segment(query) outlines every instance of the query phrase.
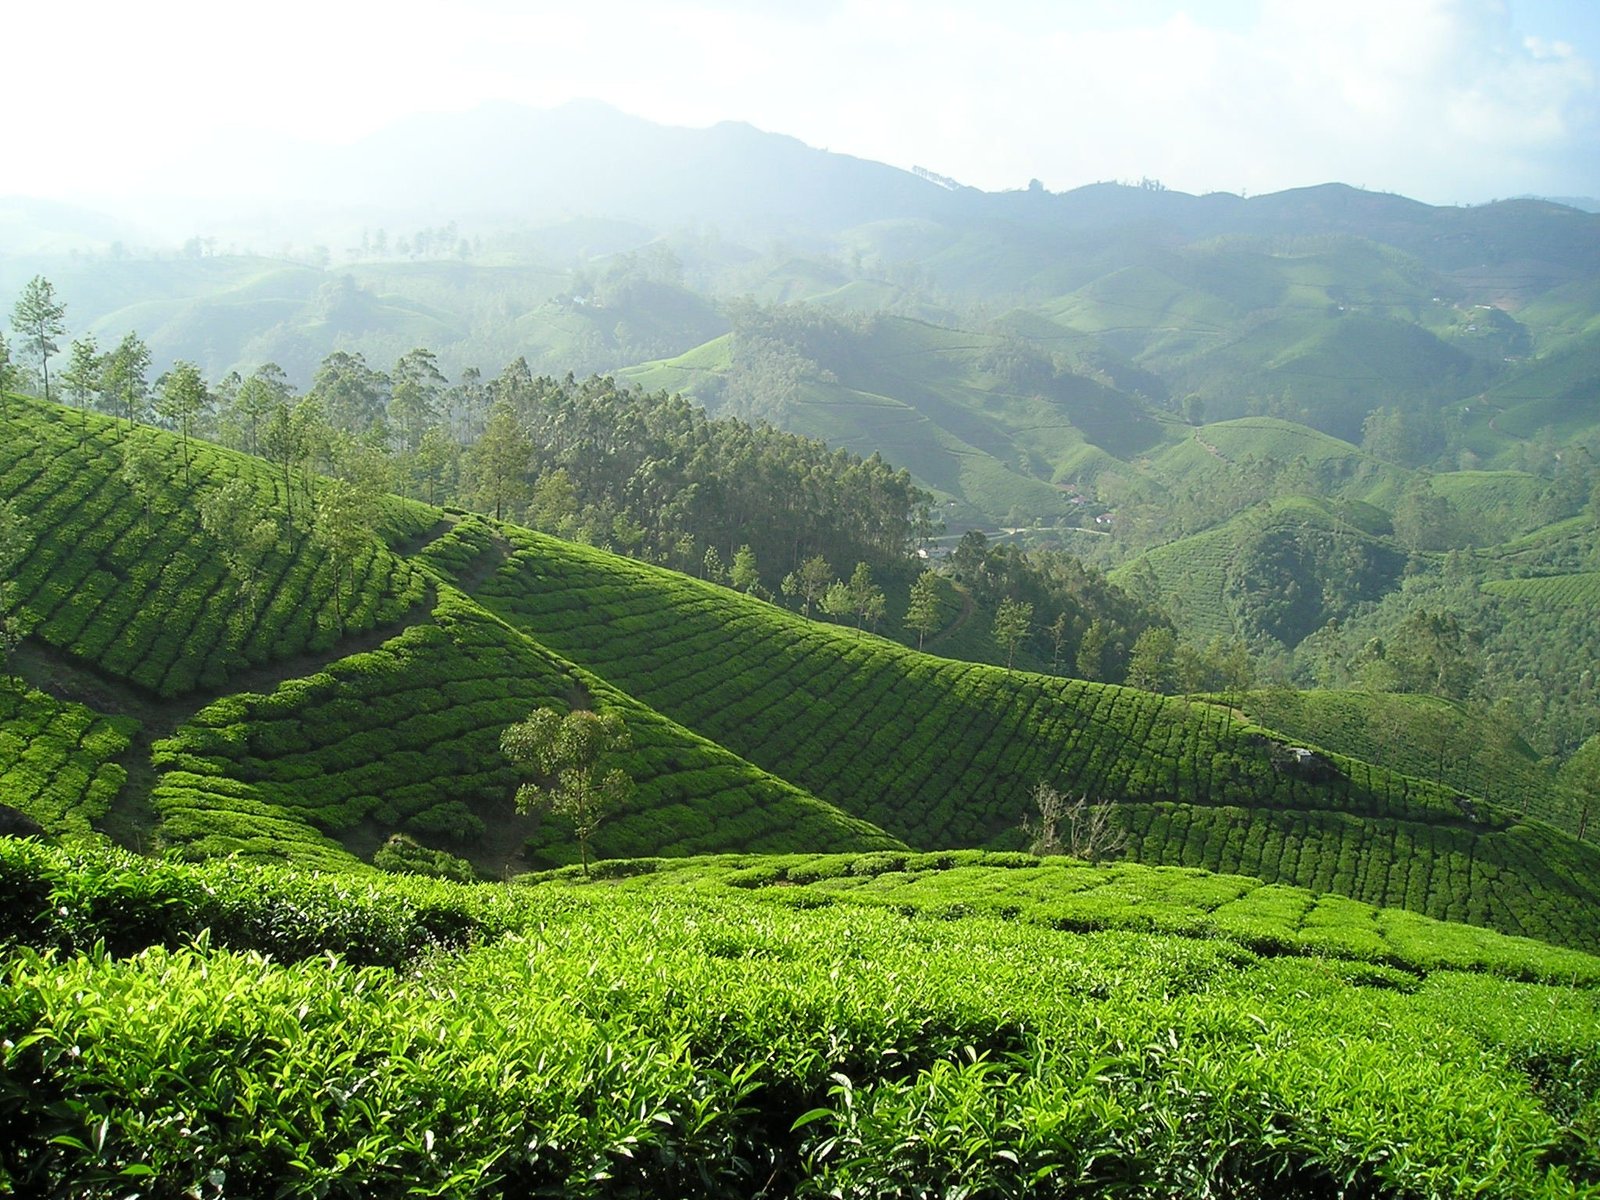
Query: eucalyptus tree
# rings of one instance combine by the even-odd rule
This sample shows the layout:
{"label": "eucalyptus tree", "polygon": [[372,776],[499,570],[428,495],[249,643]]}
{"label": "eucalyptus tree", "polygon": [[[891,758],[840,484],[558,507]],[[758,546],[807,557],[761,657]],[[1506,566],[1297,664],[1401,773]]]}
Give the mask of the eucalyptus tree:
{"label": "eucalyptus tree", "polygon": [[353,481],[336,478],[325,482],[319,491],[315,508],[314,540],[328,552],[334,576],[333,596],[338,633],[341,637],[345,634],[347,615],[346,584],[353,593],[354,568],[356,557],[371,540],[376,512],[376,495]]}
{"label": "eucalyptus tree", "polygon": [[340,350],[328,355],[317,368],[309,395],[318,399],[327,423],[333,428],[359,434],[383,427],[390,386],[390,379],[368,367],[363,355]]}
{"label": "eucalyptus tree", "polygon": [[730,571],[730,582],[733,587],[748,594],[760,583],[760,577],[756,556],[750,545],[745,543],[735,552]]}
{"label": "eucalyptus tree", "polygon": [[149,529],[155,501],[164,485],[167,475],[162,453],[154,435],[147,433],[131,434],[123,444],[120,477],[139,504],[145,529]]}
{"label": "eucalyptus tree", "polygon": [[81,430],[86,433],[88,412],[91,402],[99,396],[104,381],[103,361],[94,334],[88,333],[72,342],[69,351],[68,365],[61,375],[61,380],[81,414]]}
{"label": "eucalyptus tree", "polygon": [[12,329],[22,338],[22,345],[27,356],[38,361],[43,383],[43,396],[46,401],[50,400],[49,357],[58,351],[57,339],[66,334],[65,305],[57,297],[53,286],[43,275],[36,275],[24,288],[13,308],[11,316]]}
{"label": "eucalyptus tree", "polygon": [[1029,635],[1034,610],[1031,602],[1015,600],[1008,598],[1001,601],[997,608],[993,626],[994,640],[1007,648],[1007,668],[1013,665],[1015,652],[1020,642]]}
{"label": "eucalyptus tree", "polygon": [[799,596],[803,602],[804,615],[809,619],[812,607],[823,599],[832,585],[836,582],[833,569],[822,555],[814,555],[802,561],[798,570],[785,578],[783,591],[787,594]]}
{"label": "eucalyptus tree", "polygon": [[525,480],[532,460],[533,446],[510,403],[503,399],[496,403],[490,415],[484,434],[469,450],[467,461],[474,498],[479,506],[491,509],[496,520],[500,519],[508,506],[521,498],[525,492]]}
{"label": "eucalyptus tree", "polygon": [[190,486],[191,455],[189,441],[194,423],[204,412],[210,397],[204,380],[197,365],[180,359],[160,378],[155,408],[156,413],[180,433],[185,488]]}
{"label": "eucalyptus tree", "polygon": [[441,399],[448,385],[447,379],[439,369],[434,354],[425,348],[416,348],[403,355],[396,363],[391,376],[391,392],[388,404],[389,424],[402,450],[416,452],[424,434],[439,419]]}
{"label": "eucalyptus tree", "polygon": [[259,501],[254,489],[244,476],[235,476],[201,496],[198,507],[202,529],[215,541],[222,561],[235,582],[236,596],[246,612],[253,612],[260,582],[262,560],[279,541],[279,528]]}
{"label": "eucalyptus tree", "polygon": [[912,584],[905,625],[918,632],[918,650],[922,649],[926,636],[939,628],[941,616],[936,577],[932,571],[923,570]]}
{"label": "eucalyptus tree", "polygon": [[292,397],[294,390],[282,368],[278,364],[270,362],[259,367],[240,383],[234,402],[235,413],[244,424],[246,435],[243,449],[252,454],[260,453],[260,433],[262,422],[268,419],[278,404],[287,404]]}
{"label": "eucalyptus tree", "polygon": [[149,348],[135,332],[130,331],[103,359],[102,394],[110,404],[114,414],[127,419],[131,425],[138,424],[148,397],[147,373],[152,360]]}

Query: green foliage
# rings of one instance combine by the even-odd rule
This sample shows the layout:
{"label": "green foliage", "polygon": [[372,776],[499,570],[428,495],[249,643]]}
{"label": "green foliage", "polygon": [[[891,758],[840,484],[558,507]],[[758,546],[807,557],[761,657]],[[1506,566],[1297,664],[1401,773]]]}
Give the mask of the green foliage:
{"label": "green foliage", "polygon": [[1257,722],[1302,742],[1390,768],[1403,774],[1440,783],[1511,810],[1527,813],[1575,833],[1574,814],[1558,794],[1553,776],[1527,742],[1518,718],[1504,706],[1462,705],[1426,695],[1341,690],[1272,688],[1251,692],[1233,700]]}
{"label": "green foliage", "polygon": [[20,339],[21,352],[38,363],[41,374],[43,397],[48,402],[50,398],[48,359],[58,351],[57,339],[66,334],[65,304],[57,297],[53,283],[41,275],[35,275],[23,289],[13,306],[10,317],[11,326]]}
{"label": "green foliage", "polygon": [[[1028,675],[924,656],[878,639],[806,621],[720,588],[543,537],[511,531],[515,551],[481,587],[478,598],[554,651],[699,734],[915,847],[1014,846],[1024,798],[1037,781],[1114,806],[1132,859],[1250,873],[1589,947],[1600,900],[1587,882],[1593,851],[1495,804],[1469,800],[1446,788],[1329,753],[1326,771],[1299,772],[1288,744],[1219,708],[1106,685]],[[1514,888],[1492,884],[1503,875],[1520,880]],[[1551,866],[1528,871],[1540,856]]]}
{"label": "green foliage", "polygon": [[117,761],[127,749],[136,725],[127,718],[106,718],[79,704],[61,701],[8,681],[0,683],[0,801],[27,813],[51,834],[88,834],[95,822],[104,816],[126,780],[126,769]]}
{"label": "green foliage", "polygon": [[[243,547],[214,524],[207,530],[202,497],[237,480],[262,513],[282,505],[285,493],[259,461],[206,445],[192,446],[192,488],[184,487],[176,437],[150,429],[118,442],[110,422],[90,414],[86,437],[60,408],[29,403],[0,446],[0,488],[37,533],[15,574],[14,599],[38,620],[31,636],[109,675],[169,698],[219,686],[254,663],[282,660],[328,643],[337,624],[335,593],[337,570],[352,572],[350,590],[357,598],[343,617],[353,632],[397,621],[423,598],[425,576],[372,535],[342,568],[321,544],[287,533]],[[220,587],[232,564],[256,575],[258,602],[255,611],[240,615],[236,587]],[[434,523],[432,511],[396,504],[386,510],[385,525],[411,532]]]}
{"label": "green foliage", "polygon": [[[1099,570],[1070,555],[1050,550],[1024,551],[1013,545],[992,545],[979,530],[966,532],[948,559],[949,575],[967,589],[975,602],[998,618],[1003,606],[1011,617],[1002,629],[1008,636],[994,636],[987,653],[978,653],[969,645],[964,656],[994,662],[997,649],[1012,663],[1017,649],[1023,649],[1027,665],[1041,667],[1047,662],[1055,674],[1070,664],[1081,677],[1115,682],[1123,678],[1132,644],[1142,632],[1167,620],[1154,606],[1154,596],[1137,596],[1126,582],[1119,586],[1108,580]],[[1030,621],[1021,622],[1018,605],[1031,605]],[[1086,639],[1098,644],[1083,652]],[[1009,634],[1019,631],[1014,642]]]}
{"label": "green foliage", "polygon": [[[635,743],[620,763],[637,784],[636,792],[594,836],[600,854],[690,853],[724,849],[866,848],[893,844],[893,839],[662,718],[498,621],[452,588],[442,588],[430,623],[413,626],[375,649],[337,660],[317,675],[284,683],[270,696],[242,694],[210,703],[154,749],[153,761],[161,773],[152,798],[162,818],[161,836],[190,856],[238,854],[337,866],[351,861],[331,838],[350,837],[367,821],[447,843],[497,874],[519,848],[494,835],[516,820],[511,800],[520,780],[499,752],[501,733],[535,707],[565,706],[567,697],[588,693],[625,715]],[[467,564],[491,543],[482,525],[469,520],[428,548],[431,561]],[[544,864],[570,860],[564,831],[549,823],[528,828],[531,860]]]}
{"label": "green foliage", "polygon": [[625,772],[609,764],[632,743],[623,719],[613,712],[599,714],[586,710],[573,710],[563,717],[550,708],[541,708],[505,730],[500,739],[500,751],[526,772],[538,776],[540,782],[525,782],[517,788],[516,801],[518,811],[548,810],[571,821],[578,842],[583,870],[588,874],[588,849],[596,828],[605,817],[625,801],[633,786]]}
{"label": "green foliage", "polygon": [[473,882],[477,875],[468,861],[442,850],[427,848],[405,834],[398,833],[391,836],[373,855],[373,865],[383,871],[399,874],[411,874],[464,882]]}
{"label": "green foliage", "polygon": [[1028,635],[1032,627],[1033,606],[1030,602],[1005,599],[1000,602],[995,614],[993,631],[996,642],[1005,647],[1007,652],[1007,667],[1012,666],[1017,645]]}
{"label": "green foliage", "polygon": [[[565,877],[534,888],[470,887],[413,878],[344,879],[229,864],[185,866],[0,843],[0,875],[41,919],[20,925],[12,905],[0,998],[0,1093],[9,1131],[0,1160],[9,1187],[32,1194],[122,1195],[131,1187],[237,1195],[469,1195],[927,1196],[959,1183],[996,1196],[1286,1194],[1584,1196],[1600,1170],[1592,1149],[1594,1069],[1600,1038],[1596,960],[1399,914],[1349,910],[1247,880],[1017,859],[984,867],[950,856],[706,860],[575,888]],[[1112,933],[1078,932],[1051,904],[1107,913]],[[786,885],[747,892],[719,885],[766,866]],[[1154,913],[1143,931],[1121,925],[1141,894]],[[1258,932],[1229,932],[1255,897]]]}

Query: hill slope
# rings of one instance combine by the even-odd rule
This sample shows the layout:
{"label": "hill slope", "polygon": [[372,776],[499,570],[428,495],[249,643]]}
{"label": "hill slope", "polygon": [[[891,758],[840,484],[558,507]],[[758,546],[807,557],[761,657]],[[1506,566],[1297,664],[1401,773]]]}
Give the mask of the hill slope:
{"label": "hill slope", "polygon": [[[521,856],[548,864],[571,858],[561,824],[514,819],[506,804],[513,780],[496,755],[498,732],[535,704],[598,705],[621,713],[634,735],[635,798],[601,827],[596,847],[605,854],[1020,845],[1019,817],[1040,781],[1111,804],[1130,858],[1239,871],[1581,946],[1596,945],[1600,856],[1514,811],[1332,753],[1306,759],[1284,739],[1216,707],[1119,688],[943,660],[628,559],[481,519],[392,502],[355,561],[358,589],[340,605],[324,540],[307,531],[306,484],[292,479],[298,525],[283,510],[281,548],[260,556],[265,600],[247,603],[236,575],[252,566],[228,555],[194,511],[209,481],[241,479],[265,502],[282,480],[272,466],[207,447],[195,448],[191,483],[172,465],[149,498],[161,520],[146,522],[121,463],[141,441],[178,455],[176,438],[146,429],[119,439],[110,422],[33,404],[12,419],[31,452],[5,474],[36,535],[19,598],[45,615],[24,664],[34,685],[141,722],[125,752],[108,736],[82,743],[129,774],[107,821],[199,854],[235,851],[350,866],[398,828],[501,872]],[[41,800],[28,802],[63,829],[69,817]],[[120,536],[110,545],[93,531],[109,521]]]}

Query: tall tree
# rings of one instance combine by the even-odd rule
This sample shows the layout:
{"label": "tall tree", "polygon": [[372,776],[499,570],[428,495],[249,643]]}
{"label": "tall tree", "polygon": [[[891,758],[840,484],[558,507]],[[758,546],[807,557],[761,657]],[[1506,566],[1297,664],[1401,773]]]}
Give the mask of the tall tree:
{"label": "tall tree", "polygon": [[585,875],[589,873],[589,841],[605,814],[627,798],[633,784],[623,769],[610,765],[615,755],[632,745],[625,725],[618,714],[575,710],[562,717],[551,709],[536,709],[527,719],[506,729],[501,737],[501,751],[523,770],[541,778],[521,784],[514,799],[519,813],[545,808],[572,821]]}
{"label": "tall tree", "polygon": [[371,369],[361,354],[340,350],[328,355],[317,368],[309,394],[319,402],[325,419],[332,428],[363,435],[372,430],[382,431],[390,385],[387,377]]}
{"label": "tall tree", "polygon": [[217,544],[222,561],[234,579],[237,596],[247,610],[253,610],[262,559],[278,542],[279,528],[258,501],[255,491],[243,476],[235,476],[202,496],[198,506],[202,528]]}
{"label": "tall tree", "polygon": [[761,580],[755,554],[750,544],[742,544],[735,553],[731,567],[730,582],[733,587],[748,594]]}
{"label": "tall tree", "polygon": [[161,451],[154,435],[145,433],[131,437],[123,444],[121,478],[139,503],[145,528],[149,529],[155,501],[166,480],[166,470]]}
{"label": "tall tree", "polygon": [[784,590],[787,594],[799,596],[803,602],[805,616],[809,619],[811,608],[822,599],[835,581],[833,569],[822,555],[814,555],[804,560],[797,571],[786,577]]}
{"label": "tall tree", "polygon": [[993,636],[998,643],[1007,649],[1007,668],[1013,665],[1015,652],[1019,644],[1030,632],[1034,607],[1031,602],[1014,600],[1008,598],[1001,601],[996,611],[993,628]]}
{"label": "tall tree", "polygon": [[333,593],[338,633],[342,637],[345,633],[348,607],[345,597],[347,579],[353,592],[355,558],[372,538],[376,506],[375,496],[351,481],[335,478],[324,483],[317,498],[315,512],[314,540],[327,551],[332,564],[334,579]]}
{"label": "tall tree", "polygon": [[89,333],[71,342],[68,366],[60,375],[70,397],[81,413],[81,430],[86,433],[88,410],[92,401],[99,395],[103,381],[103,367],[101,354],[93,334]]}
{"label": "tall tree", "polygon": [[940,628],[941,614],[936,577],[933,572],[925,570],[917,576],[911,587],[909,604],[904,624],[918,632],[918,650],[922,649],[926,636]]}
{"label": "tall tree", "polygon": [[270,417],[277,404],[287,404],[293,395],[293,389],[283,369],[275,363],[269,362],[259,367],[240,384],[235,400],[235,411],[243,424],[246,435],[243,448],[253,455],[259,453],[259,439],[261,424]]}
{"label": "tall tree", "polygon": [[22,337],[26,355],[38,361],[42,377],[44,400],[50,400],[49,359],[58,349],[56,338],[66,335],[65,306],[57,297],[53,285],[41,275],[36,275],[24,288],[12,310],[11,326]]}
{"label": "tall tree", "polygon": [[156,414],[180,431],[185,488],[190,487],[190,433],[195,422],[204,412],[210,397],[205,382],[197,365],[180,359],[160,380],[155,408]]}
{"label": "tall tree", "polygon": [[392,388],[388,408],[389,422],[401,449],[412,453],[417,449],[425,432],[439,417],[440,399],[449,383],[438,367],[434,353],[421,347],[406,352],[396,363],[391,378]]}
{"label": "tall tree", "polygon": [[292,525],[294,512],[293,499],[293,470],[309,453],[307,433],[303,423],[296,418],[296,410],[285,401],[281,400],[274,404],[266,418],[261,440],[262,452],[282,471],[283,497],[287,517]]}
{"label": "tall tree", "polygon": [[852,611],[857,616],[859,629],[864,625],[875,627],[886,611],[886,597],[882,589],[873,582],[868,564],[864,562],[857,562],[847,587]]}
{"label": "tall tree", "polygon": [[103,394],[113,406],[113,411],[120,417],[126,417],[130,425],[137,424],[144,411],[143,407],[148,395],[147,373],[152,362],[150,349],[135,332],[130,331],[104,358]]}
{"label": "tall tree", "polygon": [[532,460],[532,443],[508,401],[498,401],[490,415],[483,437],[469,450],[468,461],[476,501],[481,507],[492,508],[495,519],[500,520],[507,506],[521,498],[524,491],[524,481]]}

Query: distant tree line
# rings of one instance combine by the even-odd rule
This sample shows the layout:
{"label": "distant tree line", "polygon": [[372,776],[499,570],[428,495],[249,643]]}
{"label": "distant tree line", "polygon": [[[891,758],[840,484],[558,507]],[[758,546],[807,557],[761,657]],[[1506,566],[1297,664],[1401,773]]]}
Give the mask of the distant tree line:
{"label": "distant tree line", "polygon": [[1132,665],[1134,648],[1143,634],[1158,628],[1172,634],[1171,624],[1153,603],[1135,597],[1107,580],[1100,571],[1067,554],[1050,550],[1027,551],[1012,545],[993,545],[980,530],[965,533],[946,563],[950,575],[968,589],[976,603],[993,616],[993,639],[1012,664],[1021,650],[1027,661],[1045,671],[1099,681],[1124,682]]}
{"label": "distant tree line", "polygon": [[[934,531],[930,496],[878,456],[863,458],[810,439],[732,417],[714,418],[682,396],[644,392],[607,379],[535,376],[520,357],[491,380],[470,368],[452,385],[428,348],[406,351],[387,373],[368,364],[362,354],[336,350],[321,362],[305,395],[297,394],[285,371],[273,363],[208,384],[194,364],[181,361],[152,381],[150,349],[134,331],[106,350],[89,333],[70,343],[65,368],[50,372],[66,332],[65,307],[47,280],[35,277],[11,312],[19,355],[44,393],[133,426],[150,423],[178,432],[187,474],[190,438],[202,436],[262,457],[279,469],[290,520],[298,508],[311,528],[319,505],[329,513],[351,507],[350,495],[319,496],[313,481],[320,474],[357,486],[363,496],[389,489],[434,503],[455,503],[700,575],[743,572],[745,589],[778,595],[783,580],[812,558],[864,565],[868,573],[909,578],[917,572],[915,550]],[[0,338],[0,390],[25,381],[13,365],[11,345]],[[876,602],[854,613],[858,622],[882,616]],[[852,575],[859,601],[866,577]]]}

